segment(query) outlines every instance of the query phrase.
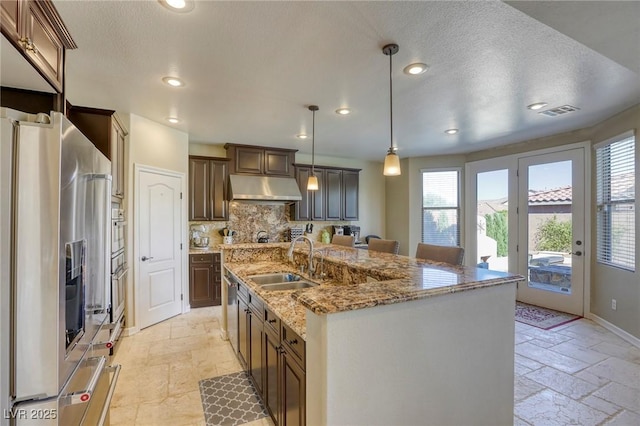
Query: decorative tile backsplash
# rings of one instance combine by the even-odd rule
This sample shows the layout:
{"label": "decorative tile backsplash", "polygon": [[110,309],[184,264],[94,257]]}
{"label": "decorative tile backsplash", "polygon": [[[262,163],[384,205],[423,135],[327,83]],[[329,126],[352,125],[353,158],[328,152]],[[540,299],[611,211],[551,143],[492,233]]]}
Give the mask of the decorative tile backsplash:
{"label": "decorative tile backsplash", "polygon": [[295,227],[305,229],[308,223],[313,224],[313,231],[306,234],[315,241],[321,241],[321,231],[327,230],[331,236],[333,232],[333,225],[349,225],[349,221],[330,222],[301,222],[289,221],[288,210],[284,204],[260,204],[240,202],[231,202],[229,207],[230,211],[228,222],[189,222],[189,225],[202,225],[205,230],[202,236],[209,236],[209,246],[223,243],[223,238],[219,231],[225,228],[235,231],[234,243],[248,243],[257,242],[257,233],[263,230],[267,232],[270,242],[277,242],[288,241],[288,228]]}

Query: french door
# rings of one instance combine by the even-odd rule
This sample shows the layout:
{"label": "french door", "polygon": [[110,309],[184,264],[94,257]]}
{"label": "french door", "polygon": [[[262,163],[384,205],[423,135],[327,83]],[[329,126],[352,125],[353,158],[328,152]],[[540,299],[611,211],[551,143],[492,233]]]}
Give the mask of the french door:
{"label": "french door", "polygon": [[571,313],[583,316],[585,254],[587,249],[585,245],[585,186],[584,149],[573,149],[557,152],[520,158],[518,162],[518,264],[520,273],[526,277],[526,281],[518,286],[517,299],[523,302]]}
{"label": "french door", "polygon": [[536,305],[580,315],[584,315],[585,287],[585,258],[588,254],[588,235],[585,230],[585,215],[588,210],[585,183],[585,157],[588,153],[588,144],[574,144],[569,146],[467,163],[465,180],[466,196],[465,210],[467,219],[465,240],[466,260],[467,265],[523,275],[527,279],[518,285],[517,300]]}

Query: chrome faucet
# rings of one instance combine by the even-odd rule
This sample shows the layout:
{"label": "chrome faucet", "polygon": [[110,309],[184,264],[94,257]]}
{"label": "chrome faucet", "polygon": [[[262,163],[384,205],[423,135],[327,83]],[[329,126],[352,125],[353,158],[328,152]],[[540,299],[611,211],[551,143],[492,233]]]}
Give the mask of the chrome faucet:
{"label": "chrome faucet", "polygon": [[293,262],[293,253],[294,247],[296,242],[302,239],[308,241],[310,246],[308,260],[308,270],[309,274],[313,273],[315,269],[314,270],[313,263],[313,256],[314,246],[313,241],[308,237],[304,235],[297,236],[292,241],[287,253],[288,258],[290,262]]}
{"label": "chrome faucet", "polygon": [[318,262],[316,259],[316,264],[314,268],[314,272],[313,277],[321,278],[322,280],[325,276],[324,269],[324,257],[325,255],[324,250],[320,249],[315,249],[312,253],[317,253],[321,255],[320,262],[320,266],[318,266]]}

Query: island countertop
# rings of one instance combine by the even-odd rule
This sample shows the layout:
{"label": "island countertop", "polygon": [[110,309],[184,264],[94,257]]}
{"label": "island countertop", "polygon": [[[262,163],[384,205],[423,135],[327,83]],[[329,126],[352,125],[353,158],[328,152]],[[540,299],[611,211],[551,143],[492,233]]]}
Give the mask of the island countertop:
{"label": "island countertop", "polygon": [[[472,267],[456,266],[402,256],[319,243],[314,245],[324,256],[324,268],[330,278],[321,280],[300,274],[321,285],[301,290],[275,291],[264,291],[248,277],[252,275],[280,272],[296,272],[295,266],[286,260],[285,253],[290,243],[271,243],[266,244],[244,244],[220,245],[220,249],[232,251],[224,266],[249,286],[252,291],[261,297],[276,314],[304,338],[305,332],[305,308],[318,315],[329,314],[403,302],[516,282],[525,279],[518,275]],[[308,256],[308,245],[297,244],[295,248],[296,256]],[[252,251],[259,249],[264,253],[260,262],[252,258]]]}

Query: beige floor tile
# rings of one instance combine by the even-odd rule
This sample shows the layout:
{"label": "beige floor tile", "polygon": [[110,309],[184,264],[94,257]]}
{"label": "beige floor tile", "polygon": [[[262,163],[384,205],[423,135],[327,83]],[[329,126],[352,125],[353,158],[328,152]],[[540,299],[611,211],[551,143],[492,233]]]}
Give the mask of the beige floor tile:
{"label": "beige floor tile", "polygon": [[515,369],[514,371],[516,376],[523,376],[533,371],[535,371],[531,369],[518,363],[515,363],[514,365]]}
{"label": "beige floor tile", "polygon": [[526,375],[526,378],[530,379],[573,399],[579,399],[595,391],[598,387],[588,382],[558,370],[548,367],[534,371]]}
{"label": "beige floor tile", "polygon": [[628,386],[635,389],[640,390],[640,365],[616,358],[609,358],[587,369],[586,368],[585,372]]}
{"label": "beige floor tile", "polygon": [[530,423],[535,426],[562,426],[571,425],[594,426],[602,422],[608,417],[605,413],[587,406],[554,391],[549,389],[543,391],[535,394],[515,404],[515,415]]}
{"label": "beige floor tile", "polygon": [[204,421],[204,417],[199,390],[178,395],[170,396],[164,399],[159,403],[144,403],[139,406],[135,425],[188,425],[197,424]]}
{"label": "beige floor tile", "polygon": [[603,424],[609,426],[627,426],[640,425],[640,414],[633,413],[625,410],[620,413],[610,420]]}
{"label": "beige floor tile", "polygon": [[545,365],[538,362],[524,356],[520,355],[516,352],[514,360],[515,362],[516,363],[528,368],[531,370],[535,370],[543,367]]}
{"label": "beige floor tile", "polygon": [[599,387],[602,387],[611,382],[610,381],[610,380],[605,378],[599,377],[595,375],[585,371],[581,371],[577,373],[574,376],[593,384]]}
{"label": "beige floor tile", "polygon": [[110,420],[110,426],[129,426],[134,424],[137,414],[138,405],[127,405],[122,407],[110,406],[109,410]]}
{"label": "beige floor tile", "polygon": [[148,356],[146,365],[150,366],[174,363],[185,363],[190,364],[192,359],[192,355],[191,350],[188,349],[183,351],[166,353]]}
{"label": "beige floor tile", "polygon": [[218,375],[224,375],[238,372],[243,370],[238,360],[233,360],[231,361],[225,362],[217,364],[216,365]]}
{"label": "beige floor tile", "polygon": [[584,404],[603,412],[611,416],[623,410],[622,408],[616,405],[599,398],[593,395],[590,395],[580,401]]}
{"label": "beige floor tile", "polygon": [[524,399],[532,395],[545,389],[544,386],[526,377],[522,376],[516,376],[514,379],[514,401],[519,401]]}
{"label": "beige floor tile", "polygon": [[638,414],[640,414],[640,390],[628,387],[618,383],[613,382],[596,391],[593,395]]}
{"label": "beige floor tile", "polygon": [[189,392],[199,391],[199,387],[198,383],[200,379],[198,376],[197,371],[193,369],[190,363],[177,363],[170,365],[168,391],[169,395],[177,395]]}
{"label": "beige floor tile", "polygon": [[121,372],[112,401],[112,406],[123,406],[143,403],[152,401],[156,402],[166,398],[168,390],[169,372],[169,364],[163,365],[144,367],[134,369],[135,374],[125,374],[125,367],[122,368]]}
{"label": "beige floor tile", "polygon": [[530,423],[527,422],[520,418],[516,416],[514,416],[513,426],[530,426]]}
{"label": "beige floor tile", "polygon": [[525,356],[538,362],[565,372],[571,374],[584,369],[590,365],[578,360],[540,347],[528,342],[516,345],[515,350],[517,354]]}
{"label": "beige floor tile", "polygon": [[192,336],[201,336],[206,335],[206,331],[203,324],[187,323],[183,325],[179,325],[173,324],[171,330],[171,339]]}
{"label": "beige floor tile", "polygon": [[577,345],[572,342],[566,342],[553,346],[551,350],[589,364],[595,364],[609,357],[609,356],[600,352],[590,349]]}
{"label": "beige floor tile", "polygon": [[595,351],[622,359],[636,364],[640,364],[640,349],[632,346],[621,346],[621,345],[608,342],[603,342],[598,344],[590,347]]}

